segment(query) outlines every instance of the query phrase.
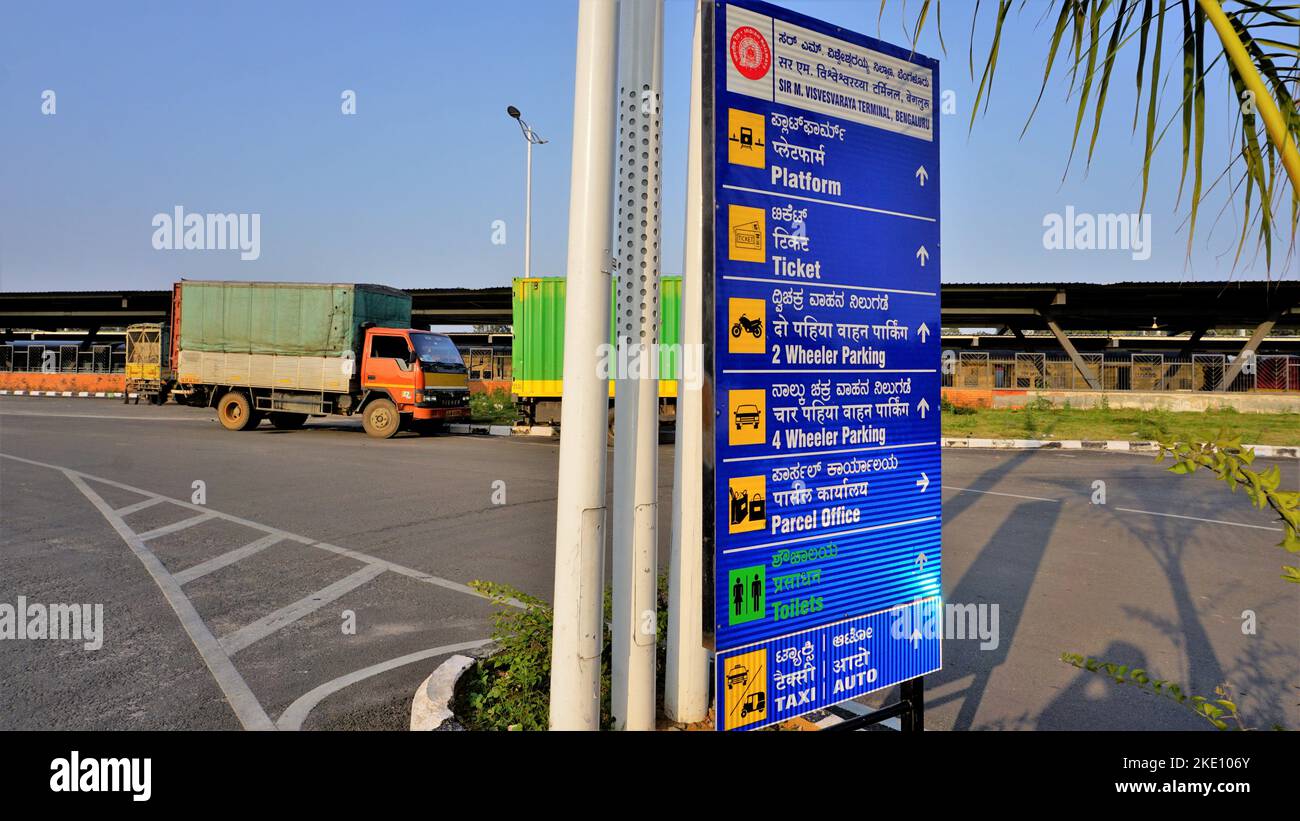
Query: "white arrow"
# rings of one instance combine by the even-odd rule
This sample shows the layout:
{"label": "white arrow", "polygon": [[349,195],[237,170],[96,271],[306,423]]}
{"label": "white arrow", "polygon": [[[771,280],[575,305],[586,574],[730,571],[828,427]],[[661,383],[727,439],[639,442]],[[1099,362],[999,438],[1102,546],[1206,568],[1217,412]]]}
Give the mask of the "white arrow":
{"label": "white arrow", "polygon": [[916,565],[920,571],[924,571],[925,564],[928,560],[927,556],[923,553],[919,553],[916,559]]}
{"label": "white arrow", "polygon": [[922,245],[918,250],[915,255],[920,261],[921,267],[925,267],[929,254],[928,250]]}
{"label": "white arrow", "polygon": [[928,172],[922,164],[916,171],[914,175],[919,181],[921,187],[924,187],[927,179],[928,179]]}
{"label": "white arrow", "polygon": [[917,404],[917,407],[920,413],[922,419],[925,419],[928,411],[930,407],[926,399],[923,396]]}
{"label": "white arrow", "polygon": [[928,336],[931,332],[927,324],[923,322],[918,328],[917,332],[920,337],[923,344],[927,341]]}
{"label": "white arrow", "polygon": [[919,629],[914,629],[914,631],[910,637],[914,646],[914,650],[917,649],[922,638],[922,635]]}
{"label": "white arrow", "polygon": [[916,486],[920,487],[923,494],[929,486],[930,482],[926,473],[922,472],[921,474],[921,478],[916,481]]}

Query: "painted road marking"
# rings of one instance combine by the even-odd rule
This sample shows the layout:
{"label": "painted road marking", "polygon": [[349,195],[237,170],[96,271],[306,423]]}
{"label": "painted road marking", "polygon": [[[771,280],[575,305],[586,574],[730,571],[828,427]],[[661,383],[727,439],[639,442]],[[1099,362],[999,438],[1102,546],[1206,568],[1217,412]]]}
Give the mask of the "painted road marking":
{"label": "painted road marking", "polygon": [[273,533],[265,536],[251,543],[230,551],[174,574],[177,581],[183,585],[188,583],[255,554],[268,547],[283,540],[279,535]]}
{"label": "painted road marking", "polygon": [[480,639],[423,650],[370,666],[322,684],[295,700],[284,712],[276,722],[278,728],[282,730],[299,730],[313,708],[327,697],[353,684],[402,666],[442,655],[477,648],[489,643],[491,639]]}
{"label": "painted road marking", "polygon": [[350,575],[221,638],[220,643],[225,652],[232,655],[345,595],[385,572],[386,568],[376,562],[364,566]]}
{"label": "painted road marking", "polygon": [[151,497],[138,502],[116,509],[115,513],[121,517],[125,517],[131,514],[147,508],[164,501],[163,497]]}
{"label": "painted road marking", "polygon": [[147,541],[165,535],[187,529],[206,521],[216,518],[216,513],[208,512],[190,518],[156,528],[143,533],[137,534],[141,541]]}
{"label": "painted road marking", "polygon": [[957,487],[944,485],[941,489],[959,492],[964,492],[1013,498],[1035,501],[1057,503],[1062,500],[1009,493],[981,490],[970,488]]}
{"label": "painted road marking", "polygon": [[[62,472],[69,472],[90,480],[145,496],[157,498],[199,513],[208,513],[221,520],[241,525],[305,545],[348,556],[369,564],[379,564],[392,571],[425,583],[464,593],[482,599],[487,598],[475,590],[463,584],[372,556],[357,550],[341,547],[231,514],[218,511],[180,499],[169,497],[123,483],[71,469],[1,452],[0,457]],[[507,602],[521,609],[525,607],[522,603],[512,600]]]}
{"label": "painted road marking", "polygon": [[[244,729],[277,729],[223,648],[223,642],[215,638],[180,586],[212,570],[203,567],[245,550],[251,556],[255,542],[176,574],[171,574],[119,514],[85,482],[92,481],[144,496],[150,504],[167,502],[200,514],[184,522],[213,517],[260,531],[276,541],[287,540],[346,556],[362,562],[365,567],[333,585],[225,637],[225,641],[241,649],[262,637],[292,622],[388,570],[425,583],[482,598],[487,598],[465,585],[362,553],[205,507],[76,470],[0,452],[1,458],[61,472],[88,498],[142,562],[172,608]],[[327,692],[309,704],[305,700],[322,689],[318,687],[299,700],[306,706],[298,708],[303,718]],[[352,682],[345,677],[322,687],[338,684],[337,690]],[[524,609],[524,603],[509,599],[508,604]],[[142,509],[145,505],[139,502],[123,507]]]}
{"label": "painted road marking", "polygon": [[184,416],[133,416],[98,414],[60,413],[49,413],[0,410],[0,416],[52,418],[100,419],[145,422],[201,422],[205,423],[214,421],[214,417]]}
{"label": "painted road marking", "polygon": [[219,644],[179,585],[159,560],[111,507],[85,483],[81,475],[70,470],[61,470],[64,474],[100,512],[142,563],[174,611],[244,729],[257,730],[275,729],[275,726],[230,659],[221,649]]}
{"label": "painted road marking", "polygon": [[1118,507],[1115,510],[1146,515],[1165,517],[1222,525],[1254,529],[1277,532],[1281,532],[1281,528],[1268,526],[1255,525],[1244,523],[1219,520],[1175,514]]}

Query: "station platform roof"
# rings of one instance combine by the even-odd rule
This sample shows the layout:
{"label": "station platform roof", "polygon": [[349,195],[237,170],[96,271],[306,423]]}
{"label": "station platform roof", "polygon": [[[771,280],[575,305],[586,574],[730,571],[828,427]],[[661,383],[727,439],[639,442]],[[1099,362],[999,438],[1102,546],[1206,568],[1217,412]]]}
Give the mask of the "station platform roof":
{"label": "station platform roof", "polygon": [[[1064,331],[1126,331],[1156,328],[1170,335],[1214,329],[1253,329],[1267,321],[1275,322],[1274,330],[1300,329],[1300,280],[1267,281],[1068,283],[944,283],[941,291],[943,327],[1043,330],[1049,317]],[[140,322],[166,322],[171,296],[170,290],[106,290],[96,291],[0,292],[0,328],[43,330],[113,328]],[[511,324],[512,296],[509,286],[481,288],[407,288],[413,299],[413,325],[441,325]]]}

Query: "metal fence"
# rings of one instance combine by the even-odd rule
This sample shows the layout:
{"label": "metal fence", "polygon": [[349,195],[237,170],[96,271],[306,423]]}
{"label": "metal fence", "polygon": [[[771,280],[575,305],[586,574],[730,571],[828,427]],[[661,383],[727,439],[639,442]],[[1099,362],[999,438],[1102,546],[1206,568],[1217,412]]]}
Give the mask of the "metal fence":
{"label": "metal fence", "polygon": [[[943,356],[943,387],[979,389],[1074,390],[1174,392],[1220,391],[1235,358],[1222,354],[1195,354],[1188,356],[1129,353],[1081,353],[1082,371],[1066,353],[998,353],[945,350]],[[1226,390],[1230,392],[1300,392],[1300,355],[1259,355],[1249,357]]]}
{"label": "metal fence", "polygon": [[510,354],[498,352],[491,348],[469,348],[463,357],[469,372],[469,380],[474,381],[509,381],[512,373],[512,358]]}
{"label": "metal fence", "polygon": [[45,346],[41,345],[19,346],[4,344],[0,346],[0,372],[61,373],[117,373],[125,371],[125,351],[113,351],[111,345],[93,345],[83,349],[76,345]]}

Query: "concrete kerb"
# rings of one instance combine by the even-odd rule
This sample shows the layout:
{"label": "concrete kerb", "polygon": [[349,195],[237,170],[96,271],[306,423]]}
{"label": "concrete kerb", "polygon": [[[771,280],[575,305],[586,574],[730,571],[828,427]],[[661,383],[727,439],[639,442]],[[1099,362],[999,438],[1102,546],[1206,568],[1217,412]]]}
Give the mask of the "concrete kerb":
{"label": "concrete kerb", "polygon": [[439,665],[418,687],[412,700],[410,731],[463,731],[467,729],[454,718],[453,704],[457,686],[462,677],[481,659],[490,655],[497,650],[495,643],[488,643],[466,654],[452,655]]}
{"label": "concrete kerb", "polygon": [[[1158,443],[1151,441],[1097,440],[1032,440],[965,438],[943,438],[941,447],[956,449],[1058,450],[1077,450],[1138,453],[1154,453],[1158,451]],[[1255,451],[1256,456],[1268,458],[1300,458],[1300,446],[1247,445],[1243,446]]]}
{"label": "concrete kerb", "polygon": [[448,432],[454,434],[473,435],[508,436],[533,436],[547,438],[555,438],[558,434],[557,429],[551,426],[505,425],[495,425],[476,423],[452,423],[447,426]]}

